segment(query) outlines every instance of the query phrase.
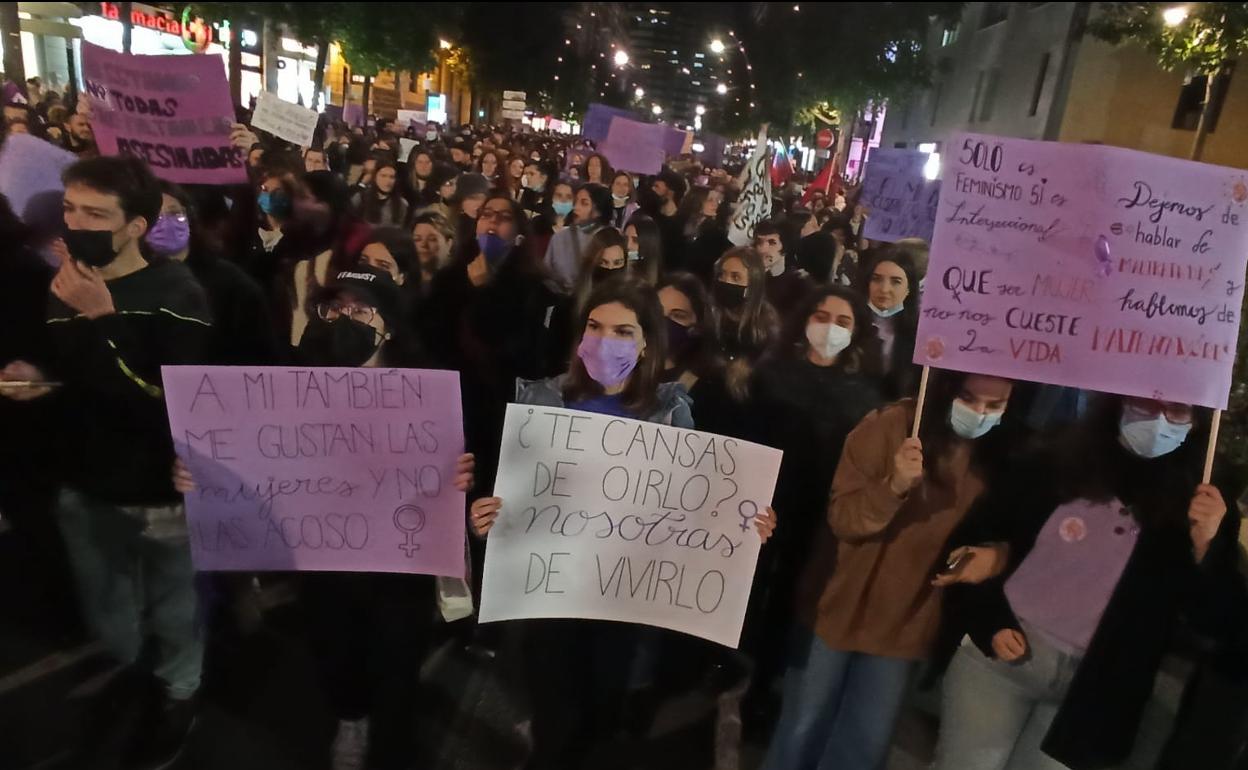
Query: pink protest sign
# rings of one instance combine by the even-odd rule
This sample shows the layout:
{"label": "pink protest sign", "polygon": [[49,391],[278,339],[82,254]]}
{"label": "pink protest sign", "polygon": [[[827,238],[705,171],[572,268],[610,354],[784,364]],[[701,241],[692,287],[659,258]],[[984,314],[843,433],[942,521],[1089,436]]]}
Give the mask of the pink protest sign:
{"label": "pink protest sign", "polygon": [[611,117],[607,138],[600,149],[614,169],[647,174],[656,174],[661,170],[666,156],[664,147],[669,128],[660,124],[649,124],[620,117]]}
{"label": "pink protest sign", "polygon": [[454,465],[464,447],[459,381],[457,372],[401,369],[165,366],[162,370],[174,447],[194,475],[197,489],[185,497],[193,557],[197,570],[290,570],[415,573],[454,576],[464,575],[465,518],[463,493],[453,489]]}
{"label": "pink protest sign", "polygon": [[235,117],[223,60],[214,55],[128,55],[84,43],[82,49],[83,92],[90,99],[92,125],[101,154],[138,156],[148,162],[157,176],[173,182],[187,184],[226,184],[247,182],[244,152],[230,142],[230,129]]}
{"label": "pink protest sign", "polygon": [[914,359],[918,364],[1225,409],[1235,356],[1248,253],[1248,172],[1098,145],[1063,144],[968,134],[953,136],[944,155],[943,179]]}

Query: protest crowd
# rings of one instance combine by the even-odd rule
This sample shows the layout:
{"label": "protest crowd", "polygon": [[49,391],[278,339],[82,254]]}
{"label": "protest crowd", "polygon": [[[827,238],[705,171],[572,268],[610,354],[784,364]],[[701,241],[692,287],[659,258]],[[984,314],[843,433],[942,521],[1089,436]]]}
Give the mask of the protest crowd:
{"label": "protest crowd", "polygon": [[[0,198],[0,425],[0,512],[23,542],[33,584],[47,585],[48,612],[85,629],[121,666],[102,691],[77,768],[114,750],[123,767],[166,767],[186,751],[213,677],[230,671],[233,650],[291,606],[336,721],[321,761],[332,768],[599,768],[653,731],[673,702],[696,694],[717,705],[716,730],[703,736],[714,767],[737,767],[723,747],[755,741],[767,770],[873,770],[884,766],[900,713],[917,692],[938,692],[937,770],[1118,767],[1133,751],[1161,663],[1183,638],[1202,668],[1248,653],[1248,600],[1230,491],[1200,481],[1211,417],[1199,406],[915,365],[924,293],[935,285],[924,240],[872,241],[861,184],[828,175],[816,181],[777,177],[761,216],[742,220],[739,202],[757,182],[747,147],[718,159],[670,155],[657,174],[617,170],[592,141],[508,125],[449,128],[376,118],[354,126],[322,116],[310,147],[297,147],[237,119],[228,142],[246,177],[236,184],[173,184],[138,153],[100,153],[87,106],[32,92],[30,103],[7,103],[5,144],[38,141],[66,157],[52,173],[64,191],[17,205]],[[446,476],[464,496],[465,570],[449,575],[334,569],[196,570],[186,509],[205,480],[169,425],[166,366],[439,370],[458,373],[464,443]],[[737,648],[651,625],[565,615],[477,623],[487,546],[515,512],[497,490],[509,404],[601,415],[729,438],[783,451],[772,496],[738,532],[761,544]],[[449,753],[423,725],[450,719],[429,673],[443,650],[487,670],[496,724]],[[332,440],[306,430],[259,448],[295,458],[330,450]],[[350,517],[317,536],[351,542]]]}

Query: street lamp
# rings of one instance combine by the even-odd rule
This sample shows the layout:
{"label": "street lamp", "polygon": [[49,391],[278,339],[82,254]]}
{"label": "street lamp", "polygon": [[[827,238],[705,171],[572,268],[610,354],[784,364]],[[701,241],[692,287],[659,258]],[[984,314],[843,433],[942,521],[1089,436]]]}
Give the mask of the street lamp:
{"label": "street lamp", "polygon": [[1163,19],[1166,25],[1171,27],[1180,25],[1185,21],[1189,13],[1189,8],[1185,4],[1168,8],[1163,11]]}
{"label": "street lamp", "polygon": [[621,49],[615,52],[614,57],[614,62],[617,67],[623,67],[629,64],[630,58],[627,52]]}
{"label": "street lamp", "polygon": [[645,93],[644,89],[639,86],[635,89],[634,94],[637,99],[640,99],[644,97]]}
{"label": "street lamp", "polygon": [[716,92],[720,95],[726,95],[728,91],[726,84],[721,83],[716,86]]}
{"label": "street lamp", "polygon": [[439,42],[440,49],[444,50],[448,50],[452,48],[452,43],[444,39],[440,39]]}
{"label": "street lamp", "polygon": [[653,114],[657,116],[662,114],[662,107],[657,103],[653,105],[651,110]]}
{"label": "street lamp", "polygon": [[725,50],[725,45],[722,40],[716,38],[710,42],[710,50],[716,54],[722,54]]}
{"label": "street lamp", "polygon": [[695,115],[700,116],[705,115],[706,109],[703,105],[697,105],[695,108]]}

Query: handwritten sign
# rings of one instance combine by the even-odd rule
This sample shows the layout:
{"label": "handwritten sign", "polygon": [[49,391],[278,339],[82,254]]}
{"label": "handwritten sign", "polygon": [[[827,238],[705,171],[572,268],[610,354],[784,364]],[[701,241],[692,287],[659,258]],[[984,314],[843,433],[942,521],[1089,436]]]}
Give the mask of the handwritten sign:
{"label": "handwritten sign", "polygon": [[132,155],[146,160],[157,176],[176,183],[205,184],[246,183],[245,154],[229,140],[234,111],[222,58],[211,55],[127,55],[85,43],[82,47],[82,69],[85,95],[91,100],[94,135],[102,155]]}
{"label": "handwritten sign", "polygon": [[782,452],[722,436],[584,412],[513,404],[507,410],[495,495],[503,499],[503,511],[488,538],[480,619],[484,622],[528,618],[586,618],[642,623],[684,632],[733,647],[738,644],[760,545],[753,518],[771,502]]}
{"label": "handwritten sign", "polygon": [[954,136],[947,153],[914,361],[939,367],[1225,409],[1235,356],[1248,253],[1248,172],[1105,146],[1062,144],[967,134]]}
{"label": "handwritten sign", "polygon": [[275,94],[265,91],[260,91],[251,120],[251,127],[264,131],[300,147],[311,147],[319,116],[315,110],[285,101]]}
{"label": "handwritten sign", "polygon": [[398,572],[458,576],[464,575],[464,495],[453,488],[454,465],[464,446],[458,373],[402,369],[175,366],[162,368],[174,445],[195,478],[197,489],[186,497],[193,560],[198,570],[297,570]]}
{"label": "handwritten sign", "polygon": [[742,191],[729,222],[727,238],[736,246],[748,245],[752,242],[755,226],[771,215],[772,208],[772,195],[771,180],[768,166],[766,125],[760,131],[755,149],[740,175],[740,186]]}
{"label": "handwritten sign", "polygon": [[862,190],[862,201],[870,207],[870,213],[864,225],[863,235],[870,240],[892,242],[907,238],[921,238],[930,243],[933,235],[940,191],[940,181],[926,179],[924,170],[930,155],[916,150],[876,149],[870,155]]}

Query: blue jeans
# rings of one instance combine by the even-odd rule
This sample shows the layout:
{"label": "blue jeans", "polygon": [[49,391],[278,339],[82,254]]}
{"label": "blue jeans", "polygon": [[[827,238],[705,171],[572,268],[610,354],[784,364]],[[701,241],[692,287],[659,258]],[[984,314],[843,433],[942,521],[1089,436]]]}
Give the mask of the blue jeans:
{"label": "blue jeans", "polygon": [[798,628],[794,636],[793,655],[785,675],[782,713],[764,764],[764,770],[877,770],[887,755],[895,722],[916,662],[861,653],[832,650],[808,629]]}
{"label": "blue jeans", "polygon": [[155,643],[153,673],[166,684],[169,696],[178,700],[192,697],[200,685],[204,644],[197,628],[197,600],[189,544],[186,538],[158,539],[147,534],[147,523],[121,508],[91,499],[71,489],[62,491],[56,508],[57,523],[64,537],[86,623],[114,657],[128,665],[138,662],[150,638]]}
{"label": "blue jeans", "polygon": [[1029,652],[1014,664],[988,658],[972,643],[965,641],[954,658],[944,681],[940,734],[935,770],[1065,770],[1065,766],[1043,753],[1040,748],[1081,660],[1053,646],[1040,634],[1023,626]]}

